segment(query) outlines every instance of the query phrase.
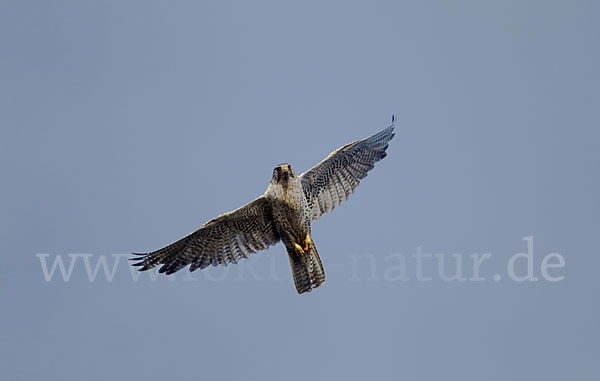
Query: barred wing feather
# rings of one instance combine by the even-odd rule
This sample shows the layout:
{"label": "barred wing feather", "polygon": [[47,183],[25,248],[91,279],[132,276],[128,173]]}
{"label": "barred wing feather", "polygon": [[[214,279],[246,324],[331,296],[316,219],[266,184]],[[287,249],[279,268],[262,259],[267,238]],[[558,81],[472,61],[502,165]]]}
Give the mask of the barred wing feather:
{"label": "barred wing feather", "polygon": [[330,212],[349,197],[359,184],[361,179],[365,178],[376,162],[384,158],[389,141],[393,138],[393,134],[395,118],[392,116],[392,123],[388,128],[365,139],[348,144],[334,151],[320,163],[301,175],[303,190],[311,209],[311,217],[312,221],[320,219],[323,214]]}
{"label": "barred wing feather", "polygon": [[239,209],[221,215],[203,225],[199,229],[174,243],[154,252],[139,254],[130,260],[139,261],[133,266],[141,266],[140,271],[144,271],[162,265],[158,272],[162,273],[171,274],[190,264],[190,271],[209,266],[226,265],[230,263],[236,263],[250,254],[265,249],[278,242],[279,238],[272,224],[270,203],[262,196]]}

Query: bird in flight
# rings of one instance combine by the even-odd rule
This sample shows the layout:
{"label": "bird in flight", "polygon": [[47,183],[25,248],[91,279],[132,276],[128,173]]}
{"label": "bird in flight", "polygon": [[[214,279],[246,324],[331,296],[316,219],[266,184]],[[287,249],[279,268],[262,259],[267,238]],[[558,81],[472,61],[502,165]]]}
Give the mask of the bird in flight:
{"label": "bird in flight", "polygon": [[281,241],[286,246],[297,292],[301,294],[319,287],[325,280],[324,270],[316,247],[311,237],[311,223],[332,210],[349,197],[376,162],[385,157],[389,141],[393,138],[395,119],[393,115],[390,127],[365,139],[348,144],[334,151],[322,161],[304,173],[297,175],[289,163],[281,164],[274,168],[271,180],[265,193],[253,201],[237,209],[214,218],[189,235],[159,250],[147,253],[134,253],[133,266],[140,266],[140,271],[148,270],[160,265],[159,273],[172,274],[188,265],[190,272],[207,267],[237,263],[248,255],[267,248]]}

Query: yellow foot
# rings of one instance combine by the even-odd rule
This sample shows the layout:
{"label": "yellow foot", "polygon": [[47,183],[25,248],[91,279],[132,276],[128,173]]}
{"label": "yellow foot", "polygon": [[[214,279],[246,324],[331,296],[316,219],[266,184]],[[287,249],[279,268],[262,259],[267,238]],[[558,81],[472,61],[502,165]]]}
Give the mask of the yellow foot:
{"label": "yellow foot", "polygon": [[312,247],[312,242],[310,237],[311,236],[307,234],[305,238],[304,247],[304,252],[309,253],[311,252],[313,245]]}
{"label": "yellow foot", "polygon": [[304,250],[299,244],[295,243],[294,244],[295,248],[297,252],[301,255],[304,255],[305,251]]}
{"label": "yellow foot", "polygon": [[298,243],[294,243],[295,250],[301,255],[310,254],[313,248],[311,239],[309,235],[306,235],[304,242],[303,241],[304,246],[299,245]]}

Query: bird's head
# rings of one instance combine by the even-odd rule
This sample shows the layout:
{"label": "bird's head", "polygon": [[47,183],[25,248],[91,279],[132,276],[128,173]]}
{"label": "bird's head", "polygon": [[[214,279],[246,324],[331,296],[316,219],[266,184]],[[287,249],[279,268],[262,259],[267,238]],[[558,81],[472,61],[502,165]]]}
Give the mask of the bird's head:
{"label": "bird's head", "polygon": [[277,184],[281,184],[287,186],[289,180],[295,178],[296,176],[290,164],[285,163],[279,165],[274,168],[272,179],[273,183]]}

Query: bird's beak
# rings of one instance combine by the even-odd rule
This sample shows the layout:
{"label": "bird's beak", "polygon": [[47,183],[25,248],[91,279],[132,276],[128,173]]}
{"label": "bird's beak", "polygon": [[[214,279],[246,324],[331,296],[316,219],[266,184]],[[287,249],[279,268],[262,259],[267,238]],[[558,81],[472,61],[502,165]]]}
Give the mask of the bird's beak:
{"label": "bird's beak", "polygon": [[284,167],[286,168],[283,168],[282,173],[286,175],[289,175],[289,171],[288,167]]}

